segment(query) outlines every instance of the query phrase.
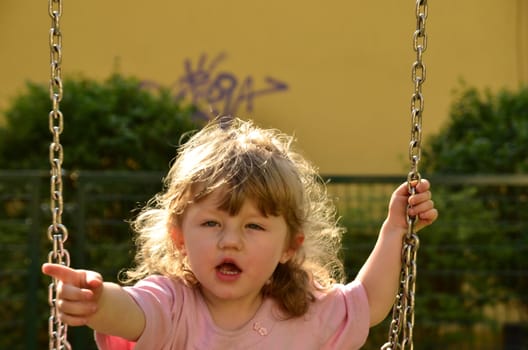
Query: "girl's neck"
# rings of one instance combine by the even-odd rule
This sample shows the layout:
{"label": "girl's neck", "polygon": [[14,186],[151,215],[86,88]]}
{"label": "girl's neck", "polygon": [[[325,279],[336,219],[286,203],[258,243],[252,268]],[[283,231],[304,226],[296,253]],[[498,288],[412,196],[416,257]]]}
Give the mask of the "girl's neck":
{"label": "girl's neck", "polygon": [[256,314],[263,302],[263,298],[261,294],[259,294],[253,298],[240,300],[220,300],[209,296],[201,289],[201,294],[210,313],[213,322],[220,328],[226,330],[236,330],[241,328],[247,324]]}

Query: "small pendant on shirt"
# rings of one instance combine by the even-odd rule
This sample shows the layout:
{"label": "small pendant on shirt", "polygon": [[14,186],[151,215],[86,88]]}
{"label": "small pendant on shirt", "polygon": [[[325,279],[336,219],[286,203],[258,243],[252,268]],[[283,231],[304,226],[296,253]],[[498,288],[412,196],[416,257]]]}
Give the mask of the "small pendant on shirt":
{"label": "small pendant on shirt", "polygon": [[254,330],[260,334],[262,336],[266,336],[268,333],[267,329],[260,324],[259,322],[255,322],[253,325],[253,330]]}

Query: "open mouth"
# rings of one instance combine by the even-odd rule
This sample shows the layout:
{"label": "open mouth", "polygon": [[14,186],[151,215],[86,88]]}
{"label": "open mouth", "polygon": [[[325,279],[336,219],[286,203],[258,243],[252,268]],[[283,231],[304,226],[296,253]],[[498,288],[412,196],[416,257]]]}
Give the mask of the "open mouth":
{"label": "open mouth", "polygon": [[227,262],[223,262],[216,267],[216,270],[220,273],[226,275],[237,275],[241,273],[242,271],[235,263],[225,261]]}

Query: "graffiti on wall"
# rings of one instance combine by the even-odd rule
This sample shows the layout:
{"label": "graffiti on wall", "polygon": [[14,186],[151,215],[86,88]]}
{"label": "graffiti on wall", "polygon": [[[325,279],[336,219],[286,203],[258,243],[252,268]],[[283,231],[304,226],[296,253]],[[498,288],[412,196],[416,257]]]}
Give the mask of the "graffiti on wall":
{"label": "graffiti on wall", "polygon": [[[251,75],[238,75],[232,72],[222,70],[218,67],[226,58],[226,54],[222,53],[210,59],[206,54],[202,54],[196,62],[185,58],[183,66],[184,70],[182,75],[175,80],[169,87],[175,98],[185,100],[197,106],[199,118],[207,119],[219,115],[229,115],[234,116],[244,112],[252,112],[255,107],[256,100],[270,94],[280,93],[288,90],[288,84],[276,78],[269,76],[258,79]],[[149,88],[160,88],[160,85],[152,81],[144,81],[143,86]]]}

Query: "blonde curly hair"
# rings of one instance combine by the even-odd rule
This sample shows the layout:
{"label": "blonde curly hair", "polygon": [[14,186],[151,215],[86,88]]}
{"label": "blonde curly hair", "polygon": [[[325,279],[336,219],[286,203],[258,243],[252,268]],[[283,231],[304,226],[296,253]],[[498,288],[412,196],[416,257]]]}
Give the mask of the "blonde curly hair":
{"label": "blonde curly hair", "polygon": [[[125,282],[132,282],[153,274],[159,274],[172,278],[179,278],[191,286],[199,286],[183,255],[171,237],[171,227],[178,224],[187,206],[204,198],[213,191],[221,187],[226,189],[220,208],[236,215],[246,198],[253,198],[264,215],[282,215],[287,223],[290,243],[296,250],[294,257],[284,264],[279,264],[274,272],[270,283],[263,286],[262,294],[275,299],[284,313],[292,317],[303,315],[308,309],[316,290],[323,290],[344,279],[343,266],[339,257],[343,229],[337,223],[335,206],[328,197],[325,185],[314,166],[292,147],[294,138],[277,130],[259,128],[252,122],[234,118],[221,117],[214,120],[192,136],[179,148],[179,152],[164,181],[164,190],[153,197],[131,224],[137,234],[136,239],[137,250],[135,258],[136,266],[125,273]],[[305,240],[299,245],[295,238],[301,232]]]}

